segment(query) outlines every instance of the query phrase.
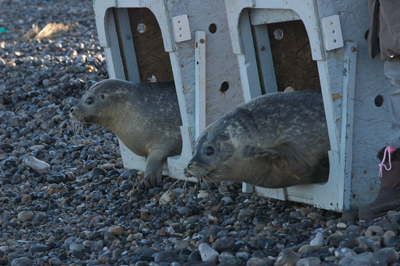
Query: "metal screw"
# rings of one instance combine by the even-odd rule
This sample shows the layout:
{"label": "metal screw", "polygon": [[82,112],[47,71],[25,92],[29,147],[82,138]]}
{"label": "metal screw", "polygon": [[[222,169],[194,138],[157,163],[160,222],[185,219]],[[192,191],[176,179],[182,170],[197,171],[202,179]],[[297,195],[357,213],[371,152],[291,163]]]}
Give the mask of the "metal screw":
{"label": "metal screw", "polygon": [[259,49],[260,51],[264,51],[265,49],[266,48],[262,45],[260,45]]}
{"label": "metal screw", "polygon": [[357,48],[353,46],[352,48],[351,46],[351,51],[354,52],[358,49]]}
{"label": "metal screw", "polygon": [[206,41],[204,39],[200,39],[200,43],[204,43]]}

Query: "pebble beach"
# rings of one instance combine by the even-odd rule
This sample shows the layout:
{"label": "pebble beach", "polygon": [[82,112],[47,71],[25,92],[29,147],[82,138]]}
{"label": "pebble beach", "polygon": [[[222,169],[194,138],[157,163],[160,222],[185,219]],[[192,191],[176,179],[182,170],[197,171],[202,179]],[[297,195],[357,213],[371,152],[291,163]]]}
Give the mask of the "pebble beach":
{"label": "pebble beach", "polygon": [[108,77],[104,52],[99,45],[91,1],[0,0],[0,265],[24,266],[33,265],[77,265],[182,266],[267,266],[278,265],[292,266],[343,265],[399,265],[400,237],[400,213],[391,211],[379,220],[359,221],[355,210],[348,210],[342,213],[320,209],[301,203],[274,200],[242,192],[241,183],[226,182],[211,184],[196,184],[165,177],[161,186],[149,189],[141,184],[142,174],[135,169],[124,169],[117,137],[109,130],[96,125],[77,124],[70,120],[69,111],[93,84]]}

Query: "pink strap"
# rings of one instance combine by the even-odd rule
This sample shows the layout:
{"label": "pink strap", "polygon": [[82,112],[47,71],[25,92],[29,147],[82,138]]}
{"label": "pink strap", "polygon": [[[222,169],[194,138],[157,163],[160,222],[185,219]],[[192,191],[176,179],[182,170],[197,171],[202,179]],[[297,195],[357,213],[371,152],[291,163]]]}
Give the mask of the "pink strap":
{"label": "pink strap", "polygon": [[[383,167],[387,170],[385,171],[390,171],[392,167],[391,162],[391,153],[395,151],[395,149],[389,146],[385,149],[382,162],[379,165],[380,168],[379,177],[382,177],[382,169]],[[384,163],[386,158],[386,154],[388,154],[388,158],[389,166],[388,168]]]}

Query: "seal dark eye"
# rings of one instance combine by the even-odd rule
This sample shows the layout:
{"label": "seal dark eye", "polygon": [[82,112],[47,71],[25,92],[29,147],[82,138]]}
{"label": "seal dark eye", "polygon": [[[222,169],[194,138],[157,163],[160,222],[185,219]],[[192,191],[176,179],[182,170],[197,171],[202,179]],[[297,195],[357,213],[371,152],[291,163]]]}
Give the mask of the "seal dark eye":
{"label": "seal dark eye", "polygon": [[208,156],[209,156],[213,155],[215,151],[213,147],[208,146],[204,149],[204,153]]}
{"label": "seal dark eye", "polygon": [[90,97],[87,98],[86,101],[87,104],[90,105],[94,103],[94,98],[90,96]]}

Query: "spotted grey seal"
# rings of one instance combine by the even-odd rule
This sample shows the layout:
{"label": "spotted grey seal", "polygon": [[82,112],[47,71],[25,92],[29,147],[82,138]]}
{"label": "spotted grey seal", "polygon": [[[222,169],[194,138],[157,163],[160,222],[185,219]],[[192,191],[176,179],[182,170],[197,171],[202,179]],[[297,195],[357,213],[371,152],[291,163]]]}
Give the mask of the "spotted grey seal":
{"label": "spotted grey seal", "polygon": [[321,92],[309,91],[307,92],[291,92],[267,94],[238,107],[207,127],[197,141],[194,154],[184,171],[186,176],[193,176],[206,181],[230,181],[245,182],[253,185],[270,188],[279,188],[302,184],[326,182],[329,176],[329,163],[328,152],[330,145]]}
{"label": "spotted grey seal", "polygon": [[145,176],[144,181],[147,186],[153,186],[161,182],[163,166],[168,157],[181,154],[182,144],[180,129],[182,124],[174,82],[173,81],[152,83],[133,83],[116,79],[108,79],[100,82],[92,86],[79,103],[70,109],[70,117],[75,120],[91,124],[97,124],[105,127],[113,131],[120,140],[133,152],[138,155],[146,158]]}

